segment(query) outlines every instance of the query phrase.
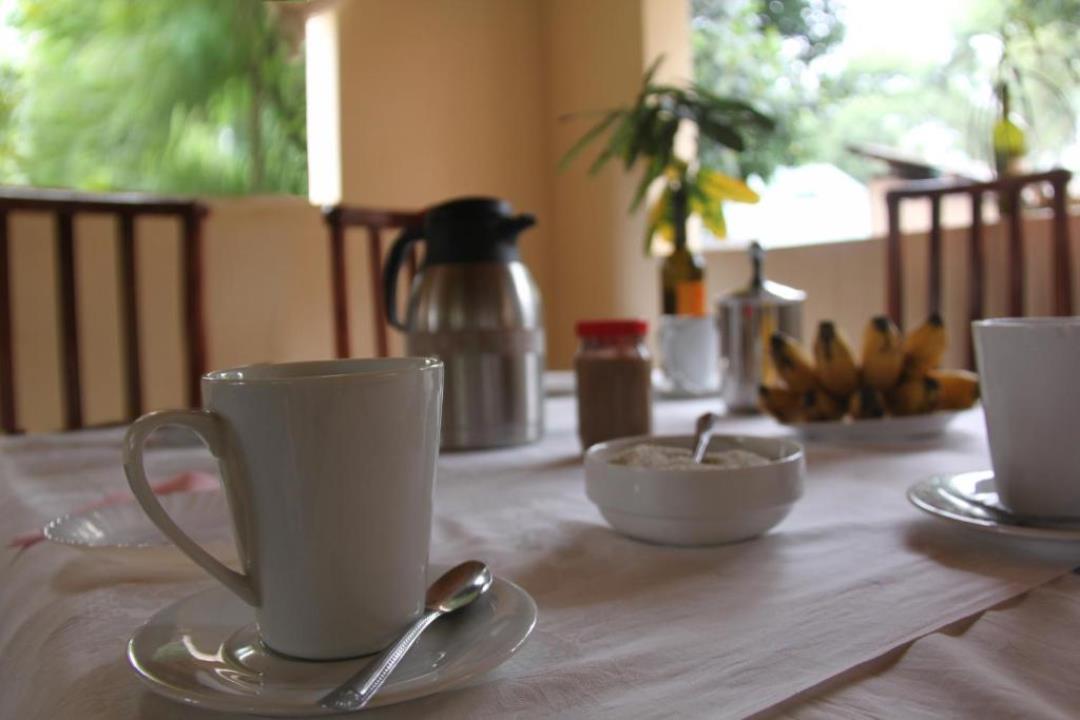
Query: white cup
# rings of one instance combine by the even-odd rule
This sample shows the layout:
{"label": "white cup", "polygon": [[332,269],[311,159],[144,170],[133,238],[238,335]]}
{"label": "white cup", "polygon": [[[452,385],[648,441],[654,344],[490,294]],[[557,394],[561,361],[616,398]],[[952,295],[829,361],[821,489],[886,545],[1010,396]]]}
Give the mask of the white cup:
{"label": "white cup", "polygon": [[[443,364],[434,358],[394,358],[256,365],[209,373],[201,379],[205,410],[154,411],[133,423],[125,438],[124,465],[130,486],[150,519],[189,557],[253,607],[261,638],[269,648],[286,655],[310,659],[345,658],[376,652],[393,640],[423,611],[443,385]],[[143,442],[156,428],[168,425],[185,426],[201,437],[218,461],[234,523],[243,573],[228,568],[201,548],[168,517],[148,484],[143,465]]]}
{"label": "white cup", "polygon": [[719,342],[715,318],[708,316],[688,316],[664,315],[659,318],[658,333],[661,369],[675,391],[697,394],[717,391],[719,387]]}
{"label": "white cup", "polygon": [[973,328],[982,399],[990,445],[996,490],[1003,505],[1019,515],[1042,516],[1080,516],[1080,391],[1080,317],[1065,318],[1010,318],[975,321]]}

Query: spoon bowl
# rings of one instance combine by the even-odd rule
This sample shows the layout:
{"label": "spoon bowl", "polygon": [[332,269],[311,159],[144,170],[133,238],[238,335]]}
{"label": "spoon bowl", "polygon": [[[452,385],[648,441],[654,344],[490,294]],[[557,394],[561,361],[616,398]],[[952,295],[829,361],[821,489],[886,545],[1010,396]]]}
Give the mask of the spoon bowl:
{"label": "spoon bowl", "polygon": [[467,561],[450,569],[429,586],[425,599],[425,612],[406,631],[401,637],[377,656],[366,666],[335,689],[318,700],[319,704],[326,708],[346,712],[359,710],[366,706],[424,631],[438,618],[467,606],[489,590],[493,583],[493,577],[486,564],[478,561]]}

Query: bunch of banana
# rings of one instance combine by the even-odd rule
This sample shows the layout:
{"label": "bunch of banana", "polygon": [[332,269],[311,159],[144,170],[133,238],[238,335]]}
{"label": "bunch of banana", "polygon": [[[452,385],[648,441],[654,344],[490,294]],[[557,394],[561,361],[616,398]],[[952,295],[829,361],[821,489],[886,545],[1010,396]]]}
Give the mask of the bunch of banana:
{"label": "bunch of banana", "polygon": [[906,337],[904,341],[904,374],[908,377],[917,377],[925,375],[928,371],[939,367],[947,346],[946,332],[941,316],[936,313],[932,313],[926,322]]}
{"label": "bunch of banana", "polygon": [[904,367],[904,346],[903,339],[897,326],[885,315],[872,318],[863,334],[862,367],[862,377],[865,384],[878,391],[888,391],[897,384]]}
{"label": "bunch of banana", "polygon": [[762,407],[771,415],[783,423],[799,422],[802,418],[802,406],[803,398],[801,394],[796,391],[784,388],[761,385],[759,389],[759,400]]}
{"label": "bunch of banana", "polygon": [[938,382],[938,399],[937,408],[947,410],[960,410],[972,407],[979,398],[979,382],[977,374],[970,371],[958,369],[935,369],[928,372],[926,376]]}
{"label": "bunch of banana", "polygon": [[978,376],[968,371],[939,369],[947,344],[946,332],[941,316],[935,313],[905,338],[889,317],[878,316],[871,319],[864,332],[860,366],[848,341],[832,321],[821,321],[813,346],[813,361],[794,339],[781,333],[770,336],[769,352],[783,387],[761,385],[759,393],[761,407],[782,422],[838,420],[848,414],[853,420],[928,413],[937,410],[959,410],[971,407],[979,398]]}
{"label": "bunch of banana", "polygon": [[894,415],[901,416],[929,413],[936,409],[940,390],[938,381],[928,376],[923,376],[906,380],[891,390],[886,395],[887,406]]}
{"label": "bunch of banana", "polygon": [[842,418],[846,409],[845,404],[823,389],[818,388],[807,391],[804,396],[803,407],[805,420],[813,422],[835,420]]}
{"label": "bunch of banana", "polygon": [[814,345],[814,357],[821,385],[829,393],[839,398],[848,398],[859,385],[859,372],[850,345],[832,321],[822,321],[819,325],[818,333]]}
{"label": "bunch of banana", "polygon": [[883,417],[886,413],[886,403],[882,392],[868,385],[863,385],[852,396],[848,409],[849,414],[855,419],[867,419]]}
{"label": "bunch of banana", "polygon": [[818,382],[811,362],[802,349],[794,339],[780,332],[774,332],[770,339],[770,352],[773,363],[786,387],[797,392],[804,393],[817,387]]}

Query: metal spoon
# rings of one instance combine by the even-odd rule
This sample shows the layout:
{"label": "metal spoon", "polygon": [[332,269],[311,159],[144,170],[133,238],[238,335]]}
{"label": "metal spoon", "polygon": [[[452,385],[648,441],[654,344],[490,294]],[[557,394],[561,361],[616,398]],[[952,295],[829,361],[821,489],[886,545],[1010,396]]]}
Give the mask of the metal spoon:
{"label": "metal spoon", "polygon": [[707,447],[712,436],[716,429],[716,424],[721,420],[720,416],[715,413],[706,413],[699,417],[696,423],[696,428],[695,443],[693,453],[693,462],[700,464],[703,460]]}
{"label": "metal spoon", "polygon": [[492,574],[484,563],[477,561],[467,561],[456,566],[445,573],[430,586],[426,594],[424,614],[394,643],[353,676],[318,701],[325,708],[343,711],[353,711],[361,709],[369,702],[423,632],[438,618],[467,606],[489,590],[493,582]]}

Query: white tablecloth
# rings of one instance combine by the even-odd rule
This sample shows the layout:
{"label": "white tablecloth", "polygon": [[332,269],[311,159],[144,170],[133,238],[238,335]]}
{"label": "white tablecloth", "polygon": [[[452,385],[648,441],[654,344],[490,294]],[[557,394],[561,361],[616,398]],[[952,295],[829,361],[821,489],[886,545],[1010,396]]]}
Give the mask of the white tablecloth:
{"label": "white tablecloth", "polygon": [[[1079,546],[1010,541],[948,526],[920,515],[903,499],[906,486],[931,473],[985,468],[988,464],[981,413],[968,412],[943,438],[898,446],[809,446],[806,494],[788,520],[762,539],[715,549],[677,549],[638,543],[611,532],[585,495],[570,398],[553,398],[548,403],[549,431],[542,443],[511,450],[446,455],[440,459],[432,561],[448,563],[476,556],[532,593],[541,609],[538,630],[518,655],[473,686],[369,713],[370,718],[641,717],[935,717],[982,715],[1066,717],[1080,707],[1074,636],[1080,624],[1080,582],[1068,572],[1080,562]],[[124,646],[132,630],[163,605],[209,586],[210,581],[180,556],[164,562],[83,552],[44,543],[20,553],[6,548],[0,558],[0,718],[141,718],[222,717],[176,706],[144,690],[124,662]],[[123,485],[116,432],[8,439],[0,450],[0,537],[7,538]],[[152,471],[160,475],[213,466],[199,450],[162,448],[152,452]],[[658,430],[684,433],[708,402],[658,403]],[[775,435],[784,431],[766,418],[728,420],[727,430]]]}

